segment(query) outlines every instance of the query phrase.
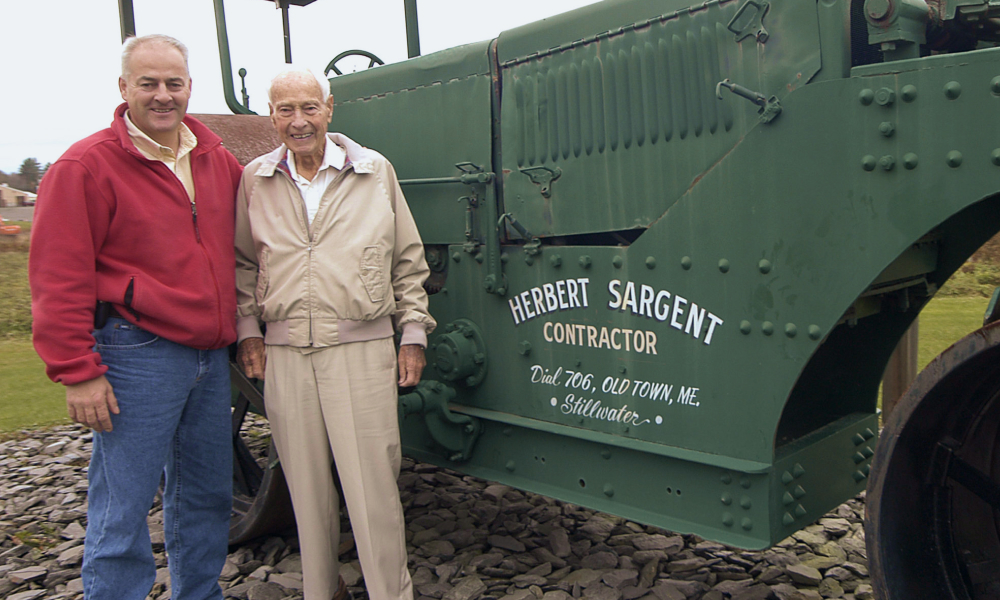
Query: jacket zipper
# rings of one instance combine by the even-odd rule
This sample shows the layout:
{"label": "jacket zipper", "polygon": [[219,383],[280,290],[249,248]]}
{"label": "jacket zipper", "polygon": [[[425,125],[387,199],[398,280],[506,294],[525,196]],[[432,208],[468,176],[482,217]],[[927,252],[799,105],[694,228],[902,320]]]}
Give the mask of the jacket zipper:
{"label": "jacket zipper", "polygon": [[195,234],[197,243],[201,244],[202,241],[200,235],[197,218],[197,209],[195,201],[191,199],[191,209]]}
{"label": "jacket zipper", "polygon": [[[222,339],[223,325],[223,319],[221,301],[221,292],[213,263],[202,241],[197,221],[197,209],[195,200],[189,198],[191,205],[192,217],[196,240],[206,260],[208,269],[216,288],[216,297],[219,307],[216,341]],[[126,291],[125,302],[126,307],[138,321],[141,317],[131,306],[135,277],[133,276]],[[194,156],[209,153],[214,147],[205,149],[197,148],[192,152],[191,157],[192,178],[194,179]],[[148,159],[135,149],[126,147],[126,150],[137,157],[150,162],[159,162]],[[174,182],[180,187],[182,192],[187,195],[186,190],[178,178],[174,175]],[[169,170],[170,169],[161,163],[162,168]]]}

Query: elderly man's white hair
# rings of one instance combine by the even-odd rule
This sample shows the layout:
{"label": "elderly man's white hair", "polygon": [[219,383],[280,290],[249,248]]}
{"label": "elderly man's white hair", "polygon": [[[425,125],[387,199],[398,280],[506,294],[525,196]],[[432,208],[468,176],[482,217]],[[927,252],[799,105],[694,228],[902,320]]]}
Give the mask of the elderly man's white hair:
{"label": "elderly man's white hair", "polygon": [[330,82],[324,78],[320,77],[318,73],[309,68],[293,67],[289,67],[276,75],[270,82],[267,89],[267,93],[270,104],[273,104],[273,91],[276,84],[281,82],[286,79],[297,79],[302,78],[314,80],[317,84],[322,95],[322,100],[325,102],[330,95]]}

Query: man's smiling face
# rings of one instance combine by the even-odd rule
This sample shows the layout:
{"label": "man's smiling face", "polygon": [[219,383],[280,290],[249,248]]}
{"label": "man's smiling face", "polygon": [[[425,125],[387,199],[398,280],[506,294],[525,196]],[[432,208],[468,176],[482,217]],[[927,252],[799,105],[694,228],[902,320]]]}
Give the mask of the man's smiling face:
{"label": "man's smiling face", "polygon": [[333,97],[324,92],[315,78],[293,74],[274,82],[271,92],[270,114],[272,122],[282,142],[294,153],[297,163],[302,158],[310,157],[321,161],[325,149],[327,126],[332,119]]}
{"label": "man's smiling face", "polygon": [[118,79],[122,98],[129,104],[129,115],[133,123],[144,133],[162,145],[173,147],[177,144],[179,127],[185,115],[191,93],[191,80],[181,51],[166,43],[149,42],[135,48],[130,59],[127,73]]}

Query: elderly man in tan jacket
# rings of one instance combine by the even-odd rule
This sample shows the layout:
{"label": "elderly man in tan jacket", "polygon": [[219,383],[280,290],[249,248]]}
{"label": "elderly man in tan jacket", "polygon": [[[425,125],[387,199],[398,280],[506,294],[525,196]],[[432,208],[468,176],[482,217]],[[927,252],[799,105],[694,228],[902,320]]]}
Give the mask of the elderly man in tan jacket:
{"label": "elderly man in tan jacket", "polygon": [[[389,161],[340,134],[325,132],[334,108],[328,85],[308,71],[289,71],[274,78],[269,93],[271,119],[284,145],[250,163],[244,171],[237,199],[236,245],[239,337],[238,360],[248,377],[264,378],[266,407],[272,433],[289,486],[298,525],[306,600],[338,600],[346,595],[337,560],[339,537],[339,500],[329,468],[332,457],[340,477],[369,596],[373,600],[411,600],[413,596],[405,546],[403,513],[396,484],[401,458],[397,411],[397,387],[417,384],[425,363],[423,349],[436,321],[429,315],[423,283],[429,273],[418,232]],[[392,336],[402,333],[398,358]]]}

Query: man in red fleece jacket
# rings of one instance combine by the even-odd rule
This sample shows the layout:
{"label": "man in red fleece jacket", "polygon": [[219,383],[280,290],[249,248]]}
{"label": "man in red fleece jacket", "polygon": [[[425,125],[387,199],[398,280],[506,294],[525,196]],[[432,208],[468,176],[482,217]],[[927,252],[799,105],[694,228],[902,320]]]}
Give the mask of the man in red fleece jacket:
{"label": "man in red fleece jacket", "polygon": [[175,600],[222,599],[217,580],[226,556],[232,482],[228,345],[235,341],[234,201],[242,168],[213,132],[185,114],[191,90],[186,48],[174,38],[155,35],[129,39],[124,46],[119,87],[125,103],[116,109],[112,126],[75,144],[49,169],[39,189],[29,262],[35,348],[46,364],[48,376],[66,386],[67,408],[72,419],[94,429],[93,452],[89,469],[88,522],[82,573],[87,600],[144,599],[154,583],[156,570],[145,520],[164,472],[165,542],[169,556],[172,596]]}

